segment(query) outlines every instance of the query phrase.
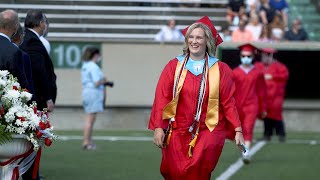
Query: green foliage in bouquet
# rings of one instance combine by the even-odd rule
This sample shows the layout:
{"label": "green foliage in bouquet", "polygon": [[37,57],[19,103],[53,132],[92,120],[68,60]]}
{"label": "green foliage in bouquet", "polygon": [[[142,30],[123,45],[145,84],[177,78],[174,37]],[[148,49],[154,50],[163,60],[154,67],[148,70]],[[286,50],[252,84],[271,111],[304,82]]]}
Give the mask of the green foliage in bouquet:
{"label": "green foliage in bouquet", "polygon": [[0,125],[0,145],[4,144],[12,140],[12,134],[5,131],[5,127],[4,125]]}

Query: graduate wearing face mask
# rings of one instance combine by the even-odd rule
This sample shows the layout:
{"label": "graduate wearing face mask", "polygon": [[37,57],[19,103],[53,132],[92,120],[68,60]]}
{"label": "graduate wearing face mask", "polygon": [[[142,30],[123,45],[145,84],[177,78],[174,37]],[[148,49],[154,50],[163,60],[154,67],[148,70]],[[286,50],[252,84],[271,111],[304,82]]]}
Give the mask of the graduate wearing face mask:
{"label": "graduate wearing face mask", "polygon": [[251,158],[250,154],[250,148],[253,137],[253,131],[255,122],[257,118],[264,118],[266,115],[266,102],[264,98],[266,95],[265,83],[263,74],[261,70],[257,68],[253,65],[253,61],[255,53],[258,49],[254,46],[250,44],[245,44],[238,47],[240,50],[240,59],[241,63],[238,67],[233,70],[236,88],[234,96],[236,101],[236,104],[243,130],[243,134],[245,142],[245,144],[249,149],[247,152],[242,154],[243,160],[246,165],[250,162]]}

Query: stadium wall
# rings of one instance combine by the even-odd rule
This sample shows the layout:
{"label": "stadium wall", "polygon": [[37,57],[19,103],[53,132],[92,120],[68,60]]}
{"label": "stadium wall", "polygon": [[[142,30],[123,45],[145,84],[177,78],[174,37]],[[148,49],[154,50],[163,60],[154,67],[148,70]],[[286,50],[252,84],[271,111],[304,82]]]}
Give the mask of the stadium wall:
{"label": "stadium wall", "polygon": [[[81,61],[81,53],[84,47],[91,44],[92,45],[101,47],[103,58],[101,66],[108,80],[114,81],[114,88],[108,88],[107,106],[112,107],[150,107],[153,101],[155,88],[159,77],[163,68],[167,62],[182,53],[183,44],[163,44],[147,42],[140,43],[122,42],[87,43],[81,42],[76,43],[72,42],[52,42],[53,48],[51,52],[51,56],[54,62],[57,77],[58,91],[57,106],[81,106],[81,79],[80,75]],[[265,47],[270,45],[279,50],[278,56],[280,61],[284,63],[288,66],[290,73],[290,77],[287,88],[287,99],[297,99],[320,100],[320,87],[316,87],[315,77],[318,77],[318,71],[320,63],[317,59],[320,55],[320,43],[311,43],[293,43],[255,44],[259,47]],[[236,48],[239,44],[233,43],[223,43],[219,48],[218,55],[220,59],[227,63],[233,68],[240,62],[238,52]]]}

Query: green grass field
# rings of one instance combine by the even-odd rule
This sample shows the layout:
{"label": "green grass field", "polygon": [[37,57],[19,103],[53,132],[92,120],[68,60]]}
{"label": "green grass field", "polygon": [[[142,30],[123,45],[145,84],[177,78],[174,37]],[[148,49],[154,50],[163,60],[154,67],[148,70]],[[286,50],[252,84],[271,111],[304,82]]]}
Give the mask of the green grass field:
{"label": "green grass field", "polygon": [[[97,150],[93,151],[85,151],[81,149],[81,140],[58,140],[49,148],[45,148],[42,155],[40,173],[47,180],[90,180],[94,179],[105,180],[159,180],[163,179],[159,171],[161,153],[159,149],[155,147],[151,141],[108,141],[96,140]],[[273,180],[278,179],[284,180],[288,179],[293,180],[297,179],[311,180],[315,180],[320,178],[319,164],[320,158],[320,133],[299,133],[289,132],[287,143],[279,143],[275,140],[266,145],[254,155],[252,163],[243,167],[233,176],[229,179],[240,180],[256,179],[261,180]],[[227,169],[233,163],[241,156],[233,143],[227,142],[216,168],[211,178],[214,179]],[[115,136],[152,137],[151,132],[145,131],[96,131],[93,136]],[[81,135],[81,132],[71,131],[58,131],[57,135]],[[293,140],[317,140],[315,146],[309,143],[299,142],[293,142]],[[261,134],[256,135],[258,138]]]}

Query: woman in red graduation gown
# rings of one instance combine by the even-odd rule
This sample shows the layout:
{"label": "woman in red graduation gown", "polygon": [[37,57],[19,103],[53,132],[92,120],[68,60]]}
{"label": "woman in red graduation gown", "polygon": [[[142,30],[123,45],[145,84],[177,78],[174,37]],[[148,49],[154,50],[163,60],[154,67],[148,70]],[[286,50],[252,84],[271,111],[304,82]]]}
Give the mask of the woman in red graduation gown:
{"label": "woman in red graduation gown", "polygon": [[272,48],[262,48],[262,62],[257,62],[255,65],[263,71],[265,79],[267,90],[267,116],[264,120],[264,140],[271,140],[271,136],[273,135],[273,131],[275,128],[276,133],[279,137],[279,141],[281,142],[285,141],[285,137],[286,135],[285,130],[282,113],[283,109],[283,103],[285,95],[285,90],[286,86],[289,76],[289,72],[286,66],[282,63],[274,59],[273,55],[276,53],[276,50]]}
{"label": "woman in red graduation gown", "polygon": [[[258,117],[263,119],[266,115],[266,90],[264,78],[262,71],[254,66],[252,63],[257,48],[250,44],[245,44],[238,47],[240,50],[240,57],[241,63],[238,67],[233,70],[236,89],[234,96],[236,101],[236,104],[242,126],[245,143],[246,147],[250,148],[253,137],[253,131],[255,122]],[[244,163],[250,163],[250,154],[248,152],[242,154]]]}
{"label": "woman in red graduation gown", "polygon": [[173,59],[166,65],[161,75],[157,86],[149,124],[149,129],[154,130],[154,144],[162,149],[162,160],[160,169],[161,173],[166,180],[193,180],[198,179],[205,180],[209,180],[212,172],[216,166],[225,142],[227,124],[234,128],[234,138],[237,145],[244,143],[241,125],[238,115],[233,96],[235,88],[232,71],[226,64],[219,61],[214,56],[216,46],[222,41],[209,18],[206,16],[184,30],[185,40],[184,54]]}

